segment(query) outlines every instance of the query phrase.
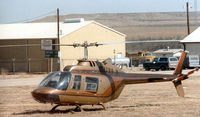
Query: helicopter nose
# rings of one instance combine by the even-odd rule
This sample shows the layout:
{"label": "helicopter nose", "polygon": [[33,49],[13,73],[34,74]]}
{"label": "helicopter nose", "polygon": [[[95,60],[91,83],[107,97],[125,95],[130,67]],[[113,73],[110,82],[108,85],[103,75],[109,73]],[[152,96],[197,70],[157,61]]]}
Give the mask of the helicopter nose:
{"label": "helicopter nose", "polygon": [[41,92],[40,89],[37,89],[31,92],[33,98],[37,101],[41,103],[59,103],[60,102],[59,97],[59,96],[55,94],[51,94],[47,92]]}

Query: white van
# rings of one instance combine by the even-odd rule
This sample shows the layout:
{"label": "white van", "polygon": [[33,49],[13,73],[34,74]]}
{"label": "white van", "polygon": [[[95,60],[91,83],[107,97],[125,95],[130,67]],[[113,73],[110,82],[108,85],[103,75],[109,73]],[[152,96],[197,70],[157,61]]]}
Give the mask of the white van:
{"label": "white van", "polygon": [[178,59],[175,57],[169,57],[169,61],[168,59],[169,63],[169,69],[175,69],[177,64],[178,64]]}
{"label": "white van", "polygon": [[189,67],[200,67],[200,65],[199,56],[197,55],[189,55]]}

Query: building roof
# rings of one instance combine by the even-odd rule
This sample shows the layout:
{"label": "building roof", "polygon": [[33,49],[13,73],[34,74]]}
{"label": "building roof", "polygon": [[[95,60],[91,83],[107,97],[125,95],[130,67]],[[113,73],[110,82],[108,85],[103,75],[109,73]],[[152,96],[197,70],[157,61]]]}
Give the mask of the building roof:
{"label": "building roof", "polygon": [[1,40],[6,39],[28,39],[45,38],[56,38],[56,33],[57,29],[56,23],[17,23],[15,24],[0,24],[0,38]]}
{"label": "building roof", "polygon": [[192,43],[196,42],[200,43],[200,27],[199,27],[189,35],[179,42],[184,43]]}
{"label": "building roof", "polygon": [[[51,22],[49,23],[25,23],[7,24],[0,24],[0,40],[17,39],[48,39],[57,38],[57,22]],[[101,24],[97,22],[93,21],[82,21],[84,22],[68,23],[60,22],[60,37],[65,36],[87,25],[91,23],[94,23],[103,27],[114,32],[119,34],[123,36],[125,36],[126,35],[115,30]]]}
{"label": "building roof", "polygon": [[160,49],[158,50],[153,52],[153,54],[173,54],[184,51],[181,49]]}

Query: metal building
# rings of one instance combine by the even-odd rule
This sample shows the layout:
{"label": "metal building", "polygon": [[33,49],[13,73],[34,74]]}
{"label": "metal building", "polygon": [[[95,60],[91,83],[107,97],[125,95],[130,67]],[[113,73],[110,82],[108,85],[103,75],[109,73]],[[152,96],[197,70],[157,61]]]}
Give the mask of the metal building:
{"label": "metal building", "polygon": [[[49,72],[51,68],[54,71],[60,69],[62,70],[65,65],[75,64],[77,59],[83,58],[83,53],[84,49],[80,47],[75,48],[71,47],[61,46],[59,54],[60,58],[54,58],[52,62],[50,59],[45,57],[45,49],[48,49],[48,47],[42,46],[39,44],[50,41],[52,43],[57,43],[57,22],[51,22],[49,23],[28,23],[6,24],[0,24],[0,47],[1,45],[0,52],[0,71],[32,72]],[[89,43],[97,42],[101,43],[106,42],[112,42],[125,41],[125,35],[117,31],[99,23],[94,21],[84,21],[84,19],[70,19],[60,23],[60,44],[82,43],[86,41]],[[89,47],[89,52],[88,59],[96,59],[103,60],[107,58],[115,56],[113,52],[115,49],[116,53],[121,52],[124,57],[125,55],[125,44],[119,44],[115,45],[105,45],[97,47]],[[28,46],[10,46],[8,45],[30,45]],[[53,63],[53,68],[50,67]]]}
{"label": "metal building", "polygon": [[184,49],[171,49],[167,48],[169,49],[160,49],[153,52],[153,55],[157,57],[165,57],[163,56],[167,57],[178,56],[180,56],[183,50]]}
{"label": "metal building", "polygon": [[189,52],[189,55],[198,55],[200,58],[200,27],[199,27],[189,35],[182,40],[181,39],[181,43],[185,43],[186,47],[186,48]]}

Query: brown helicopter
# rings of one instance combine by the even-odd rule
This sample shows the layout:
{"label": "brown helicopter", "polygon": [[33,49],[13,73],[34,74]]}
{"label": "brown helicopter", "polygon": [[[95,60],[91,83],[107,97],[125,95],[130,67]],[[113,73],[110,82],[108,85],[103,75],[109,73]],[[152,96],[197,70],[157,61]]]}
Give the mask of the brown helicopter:
{"label": "brown helicopter", "polygon": [[[111,101],[115,99],[119,96],[123,89],[125,85],[132,84],[146,83],[159,82],[172,81],[174,84],[176,89],[179,96],[184,97],[184,93],[181,81],[187,79],[189,75],[193,73],[194,71],[198,71],[198,69],[193,70],[187,74],[182,74],[182,68],[187,52],[183,51],[175,70],[173,74],[169,75],[159,74],[149,74],[129,73],[125,73],[115,66],[110,64],[106,62],[92,61],[88,60],[86,55],[85,59],[79,60],[77,65],[70,66],[66,66],[63,71],[58,71],[50,73],[47,77],[43,79],[43,80],[35,90],[31,92],[34,99],[41,103],[45,103],[58,104],[53,107],[51,111],[55,111],[58,106],[70,106],[68,105],[76,106],[75,110],[76,109],[82,110],[81,107],[83,105],[101,105],[105,110],[105,107],[101,104]],[[85,48],[85,52],[87,53],[87,47],[92,46],[99,46],[96,44],[88,44],[86,43],[82,45],[73,44],[72,46],[76,47],[77,46],[81,46]]]}

